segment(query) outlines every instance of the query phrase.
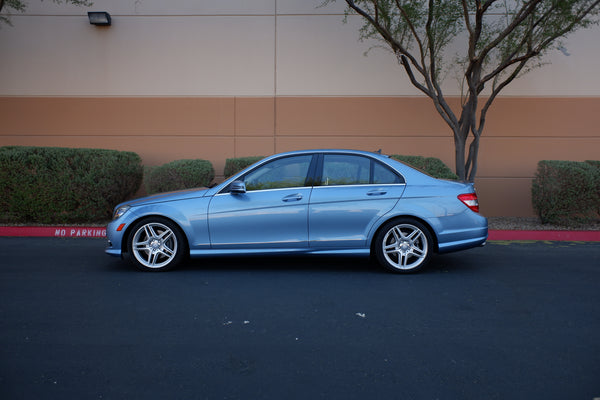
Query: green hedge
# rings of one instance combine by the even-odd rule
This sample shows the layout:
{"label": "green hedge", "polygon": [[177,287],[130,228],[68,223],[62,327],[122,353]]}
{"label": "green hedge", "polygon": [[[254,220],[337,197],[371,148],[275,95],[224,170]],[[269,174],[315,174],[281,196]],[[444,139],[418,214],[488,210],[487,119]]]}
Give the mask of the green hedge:
{"label": "green hedge", "polygon": [[458,177],[451,169],[438,158],[418,156],[396,155],[391,155],[391,158],[398,160],[423,171],[436,178],[456,180]]}
{"label": "green hedge", "polygon": [[0,218],[2,222],[15,223],[33,222],[38,223],[69,223],[103,221],[110,219],[113,207],[133,195],[139,188],[142,180],[143,170],[140,157],[136,153],[110,150],[34,147],[0,147]]}
{"label": "green hedge", "polygon": [[596,161],[583,162],[567,161],[551,161],[546,160],[540,161],[532,185],[532,198],[533,206],[543,223],[548,223],[571,226],[583,223],[592,222],[597,219],[600,208],[600,162]]}
{"label": "green hedge", "polygon": [[594,173],[595,187],[597,191],[596,196],[598,200],[597,208],[597,210],[600,215],[600,161],[594,160],[587,160],[586,163],[594,167],[595,168]]}
{"label": "green hedge", "polygon": [[247,167],[263,159],[263,156],[251,156],[247,157],[232,158],[227,159],[225,164],[224,173],[225,178],[228,178],[233,175]]}
{"label": "green hedge", "polygon": [[147,168],[144,178],[145,187],[148,194],[180,190],[192,188],[209,186],[215,175],[213,166],[209,161],[198,159],[188,160],[178,160],[156,167]]}

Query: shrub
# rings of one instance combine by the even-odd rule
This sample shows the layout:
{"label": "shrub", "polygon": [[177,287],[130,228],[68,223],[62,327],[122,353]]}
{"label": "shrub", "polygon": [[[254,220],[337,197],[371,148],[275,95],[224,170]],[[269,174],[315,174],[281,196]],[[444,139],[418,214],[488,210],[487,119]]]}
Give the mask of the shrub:
{"label": "shrub", "polygon": [[142,180],[143,170],[140,157],[136,153],[111,150],[35,147],[12,147],[0,147],[0,219],[4,222],[67,223],[78,222],[105,221],[110,218],[114,206],[130,197],[138,190]]}
{"label": "shrub", "polygon": [[587,160],[586,163],[594,167],[594,185],[596,189],[596,197],[598,201],[597,204],[597,210],[600,215],[600,161],[591,160]]}
{"label": "shrub", "polygon": [[532,198],[533,206],[543,223],[548,223],[571,226],[592,221],[598,217],[599,202],[598,169],[590,163],[570,161],[540,161],[532,185]]}
{"label": "shrub", "polygon": [[144,180],[146,190],[149,194],[187,189],[192,188],[208,186],[214,178],[214,169],[212,165],[209,161],[199,159],[191,160],[178,160],[167,163],[161,166],[148,168],[145,175]]}
{"label": "shrub", "polygon": [[250,157],[231,158],[226,160],[224,171],[225,178],[232,176],[238,172],[251,165],[259,161],[265,157],[261,156],[248,156]]}
{"label": "shrub", "polygon": [[455,180],[459,178],[451,169],[438,158],[418,156],[396,155],[392,155],[391,158],[398,160],[423,171],[436,178],[443,179],[450,179]]}

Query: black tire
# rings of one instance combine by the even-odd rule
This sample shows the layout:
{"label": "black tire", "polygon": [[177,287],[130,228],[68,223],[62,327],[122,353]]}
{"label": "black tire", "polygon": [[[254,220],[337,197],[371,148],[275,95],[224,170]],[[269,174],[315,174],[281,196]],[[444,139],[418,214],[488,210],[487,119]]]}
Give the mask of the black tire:
{"label": "black tire", "polygon": [[188,252],[186,240],[180,228],[174,223],[166,218],[156,217],[150,217],[137,222],[131,230],[127,242],[129,260],[139,269],[143,271],[166,271],[172,269],[181,263],[185,258]]}
{"label": "black tire", "polygon": [[388,222],[381,227],[374,240],[374,250],[378,263],[383,267],[392,272],[401,273],[410,273],[415,272],[423,268],[430,260],[434,245],[431,234],[428,228],[421,223],[415,220],[407,218],[399,218]]}

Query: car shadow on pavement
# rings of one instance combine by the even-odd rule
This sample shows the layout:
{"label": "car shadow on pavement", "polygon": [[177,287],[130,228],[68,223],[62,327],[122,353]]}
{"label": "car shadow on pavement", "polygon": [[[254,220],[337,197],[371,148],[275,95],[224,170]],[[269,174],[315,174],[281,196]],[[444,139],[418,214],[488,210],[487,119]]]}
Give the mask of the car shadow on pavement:
{"label": "car shadow on pavement", "polygon": [[227,270],[234,271],[238,270],[275,271],[281,270],[294,271],[345,271],[368,272],[380,272],[377,266],[371,263],[368,257],[332,257],[310,256],[241,256],[239,257],[220,257],[200,258],[188,260],[180,269],[193,270]]}
{"label": "car shadow on pavement", "polygon": [[[327,272],[343,272],[397,275],[403,275],[390,272],[378,265],[375,261],[368,257],[353,257],[300,255],[292,256],[234,256],[206,257],[189,259],[175,269],[165,272],[171,274],[181,271],[208,271],[212,272],[225,271],[289,271],[300,272],[305,271],[316,272],[320,271]],[[430,262],[425,268],[409,275],[469,272],[477,270],[478,257],[464,257],[464,253],[452,253],[441,255],[434,254]],[[114,271],[141,273],[128,261],[115,259],[107,265],[107,269]]]}

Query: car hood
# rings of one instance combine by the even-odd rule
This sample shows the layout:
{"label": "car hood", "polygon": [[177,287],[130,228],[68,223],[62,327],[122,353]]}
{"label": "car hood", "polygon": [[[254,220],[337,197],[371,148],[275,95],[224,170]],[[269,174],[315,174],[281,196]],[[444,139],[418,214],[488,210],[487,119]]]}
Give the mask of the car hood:
{"label": "car hood", "polygon": [[143,205],[162,202],[175,201],[189,199],[194,198],[203,197],[209,189],[203,188],[195,188],[197,189],[192,189],[170,192],[161,193],[136,199],[121,204],[118,206],[128,205],[133,207]]}

